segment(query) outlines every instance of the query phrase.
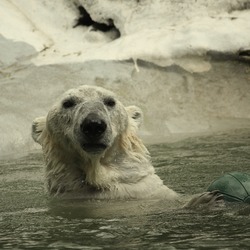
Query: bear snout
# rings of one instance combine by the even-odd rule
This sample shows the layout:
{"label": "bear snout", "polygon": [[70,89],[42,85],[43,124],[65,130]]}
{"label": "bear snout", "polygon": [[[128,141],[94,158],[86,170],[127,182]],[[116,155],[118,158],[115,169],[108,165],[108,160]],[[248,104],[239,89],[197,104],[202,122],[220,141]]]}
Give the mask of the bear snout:
{"label": "bear snout", "polygon": [[98,153],[103,151],[109,146],[105,144],[103,138],[107,129],[107,124],[105,120],[101,117],[98,115],[94,113],[89,113],[83,120],[80,125],[80,131],[84,139],[81,145],[84,150],[89,153]]}
{"label": "bear snout", "polygon": [[106,130],[107,129],[107,125],[105,121],[98,116],[97,114],[91,113],[83,120],[83,121],[80,126],[80,130],[81,132],[87,139],[94,140],[100,139]]}

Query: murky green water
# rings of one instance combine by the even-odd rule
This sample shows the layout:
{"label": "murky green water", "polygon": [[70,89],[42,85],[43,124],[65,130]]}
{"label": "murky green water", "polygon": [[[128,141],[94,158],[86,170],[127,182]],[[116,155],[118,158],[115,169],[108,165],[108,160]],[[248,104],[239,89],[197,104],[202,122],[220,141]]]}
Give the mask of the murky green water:
{"label": "murky green water", "polygon": [[[250,205],[228,205],[224,208],[210,211],[206,210],[192,211],[174,208],[165,202],[153,201],[149,202],[135,201],[126,202],[118,201],[89,201],[85,202],[74,200],[51,200],[44,194],[43,183],[43,161],[41,153],[35,153],[23,158],[12,160],[1,160],[0,168],[0,249],[250,249]],[[149,147],[156,170],[167,185],[179,192],[185,194],[192,194],[202,192],[206,189],[210,182],[225,172],[236,171],[250,172],[250,130],[240,130],[209,136],[204,136],[186,139],[178,142],[158,145],[153,145]]]}

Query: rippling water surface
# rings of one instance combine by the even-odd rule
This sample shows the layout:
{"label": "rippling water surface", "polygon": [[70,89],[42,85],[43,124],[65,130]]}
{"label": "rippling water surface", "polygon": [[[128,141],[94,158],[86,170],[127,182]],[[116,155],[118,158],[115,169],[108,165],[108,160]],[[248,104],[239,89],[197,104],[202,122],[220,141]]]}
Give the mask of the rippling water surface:
{"label": "rippling water surface", "polygon": [[[43,183],[43,159],[41,153],[34,153],[18,159],[1,160],[0,167],[0,249],[250,249],[250,205],[231,204],[219,209],[190,211],[174,207],[166,202],[153,201],[149,202],[135,201],[126,202],[118,201],[105,201],[51,200],[44,194]],[[176,142],[148,146],[152,155],[152,159],[158,173],[167,185],[180,193],[187,194],[193,194],[203,192],[214,179],[226,172],[237,171],[250,172],[250,130],[238,130],[218,134],[195,137]]]}

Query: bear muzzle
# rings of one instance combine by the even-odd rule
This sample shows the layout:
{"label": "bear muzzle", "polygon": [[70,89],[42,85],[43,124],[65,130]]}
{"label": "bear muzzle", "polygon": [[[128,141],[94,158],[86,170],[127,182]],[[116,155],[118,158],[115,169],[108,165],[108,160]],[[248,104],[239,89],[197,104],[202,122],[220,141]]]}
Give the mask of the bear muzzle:
{"label": "bear muzzle", "polygon": [[84,151],[88,152],[89,153],[99,153],[105,150],[108,146],[104,141],[103,139],[105,135],[105,133],[107,129],[107,124],[105,120],[102,117],[95,113],[89,113],[83,120],[80,125],[80,131],[82,139],[81,145]]}

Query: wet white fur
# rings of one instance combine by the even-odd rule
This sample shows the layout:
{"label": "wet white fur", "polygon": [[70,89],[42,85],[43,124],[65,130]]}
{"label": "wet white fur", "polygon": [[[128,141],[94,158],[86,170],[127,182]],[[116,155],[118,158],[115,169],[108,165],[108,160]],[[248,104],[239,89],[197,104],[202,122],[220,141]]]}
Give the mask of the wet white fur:
{"label": "wet white fur", "polygon": [[[154,198],[163,198],[174,200],[179,196],[173,190],[169,189],[155,173],[155,170],[151,163],[148,151],[136,133],[142,120],[142,112],[138,107],[134,106],[125,107],[120,103],[115,94],[100,87],[88,86],[81,86],[81,87],[67,91],[51,109],[46,117],[39,117],[34,120],[32,134],[34,140],[42,145],[46,163],[45,176],[47,189],[50,194],[55,195],[79,195],[84,198],[111,199],[131,199]],[[107,139],[110,143],[109,147],[103,152],[99,154],[89,154],[80,147],[75,134],[75,127],[81,117],[85,115],[87,107],[79,108],[79,106],[87,104],[91,106],[93,101],[102,103],[104,96],[112,96],[116,101],[115,110],[106,110],[106,107],[102,108],[110,127],[110,131],[107,135]],[[63,113],[62,101],[69,96],[77,96],[80,103],[77,110],[72,109],[67,115]]]}

